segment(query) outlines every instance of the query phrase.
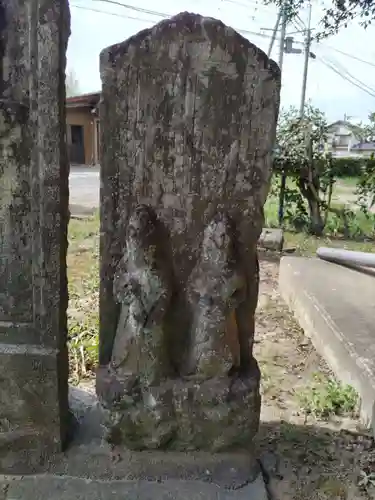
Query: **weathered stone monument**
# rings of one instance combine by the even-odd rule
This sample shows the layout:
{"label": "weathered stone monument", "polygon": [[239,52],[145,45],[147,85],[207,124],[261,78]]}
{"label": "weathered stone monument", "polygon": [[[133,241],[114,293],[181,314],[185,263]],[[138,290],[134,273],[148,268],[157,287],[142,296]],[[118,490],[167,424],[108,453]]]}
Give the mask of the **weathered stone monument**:
{"label": "weathered stone monument", "polygon": [[68,360],[66,346],[66,310],[68,302],[66,268],[68,207],[68,165],[65,142],[65,57],[70,27],[68,1],[32,0],[1,0],[0,5],[1,57],[0,74],[1,95],[0,104],[0,470],[11,472],[29,472],[38,468],[50,454],[61,450],[67,435],[69,423],[68,396]]}
{"label": "weathered stone monument", "polygon": [[254,317],[258,295],[258,266],[256,246],[263,225],[263,207],[268,191],[271,172],[271,160],[279,103],[280,77],[278,67],[260,50],[233,30],[216,20],[187,13],[182,13],[103,51],[101,55],[102,100],[100,109],[102,137],[101,194],[101,230],[100,367],[97,379],[97,392],[109,415],[109,440],[132,449],[154,449],[222,451],[248,445],[258,429],[260,409],[259,383],[260,373],[252,351],[254,336]]}
{"label": "weathered stone monument", "polygon": [[[101,305],[100,360],[96,389],[108,416],[108,442],[125,445],[132,456],[125,465],[111,464],[103,446],[72,447],[68,454],[59,455],[67,440],[71,420],[68,405],[68,372],[66,308],[68,300],[66,270],[68,203],[68,165],[65,140],[65,57],[69,32],[68,1],[0,0],[1,59],[0,140],[0,472],[24,474],[45,469],[55,474],[126,479],[121,491],[133,489],[128,477],[159,480],[167,475],[199,481],[184,486],[200,493],[202,476],[209,476],[227,488],[239,488],[249,481],[249,463],[239,454],[226,461],[223,454],[207,469],[207,455],[198,455],[192,468],[190,454],[152,453],[152,460],[131,450],[153,449],[183,451],[220,451],[244,448],[248,449],[259,423],[259,369],[253,356],[254,316],[258,293],[258,269],[256,243],[260,233],[271,170],[270,159],[278,111],[280,79],[277,66],[252,44],[218,21],[184,13],[162,23],[102,53],[103,99],[101,113],[103,137],[101,251]],[[20,480],[0,485],[12,496],[37,485]],[[161,497],[165,493],[164,484],[143,484],[143,492]],[[184,488],[172,483],[173,498],[186,497]],[[61,491],[61,483],[44,476],[49,486]],[[205,489],[208,494],[217,496],[216,488]],[[65,490],[81,488],[76,481]]]}

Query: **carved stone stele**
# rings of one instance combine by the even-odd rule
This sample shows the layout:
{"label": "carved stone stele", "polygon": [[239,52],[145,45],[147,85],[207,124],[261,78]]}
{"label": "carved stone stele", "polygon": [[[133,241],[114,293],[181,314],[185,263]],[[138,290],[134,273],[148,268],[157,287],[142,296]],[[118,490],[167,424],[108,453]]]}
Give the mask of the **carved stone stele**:
{"label": "carved stone stele", "polygon": [[[100,367],[97,379],[97,391],[102,402],[108,409],[110,436],[114,431],[127,446],[138,449],[149,448],[224,450],[253,437],[258,427],[260,407],[258,367],[252,355],[259,277],[256,245],[263,226],[263,207],[268,193],[279,103],[280,77],[278,67],[260,50],[236,32],[219,21],[193,14],[182,13],[103,51],[101,55],[102,100],[100,110],[102,136],[100,343]],[[149,240],[143,234],[162,235]]]}

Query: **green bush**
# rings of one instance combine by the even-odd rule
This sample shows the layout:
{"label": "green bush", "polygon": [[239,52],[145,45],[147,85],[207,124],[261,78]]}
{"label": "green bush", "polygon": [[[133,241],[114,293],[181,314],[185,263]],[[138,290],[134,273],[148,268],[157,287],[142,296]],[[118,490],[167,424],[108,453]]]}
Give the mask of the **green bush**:
{"label": "green bush", "polygon": [[358,400],[358,395],[354,388],[348,385],[344,385],[332,378],[326,376],[320,373],[313,374],[313,380],[309,386],[297,394],[301,406],[306,415],[310,414],[316,417],[324,419],[334,415],[343,415],[354,414],[357,408]]}
{"label": "green bush", "polygon": [[332,164],[332,169],[331,174],[332,172],[333,177],[359,177],[363,171],[364,165],[364,159],[360,158],[334,158]]}

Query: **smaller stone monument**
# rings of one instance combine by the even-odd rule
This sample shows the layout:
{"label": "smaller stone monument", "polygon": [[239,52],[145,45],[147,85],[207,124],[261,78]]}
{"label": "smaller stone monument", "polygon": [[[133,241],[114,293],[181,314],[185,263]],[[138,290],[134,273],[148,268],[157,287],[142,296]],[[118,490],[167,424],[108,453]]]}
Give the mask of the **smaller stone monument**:
{"label": "smaller stone monument", "polygon": [[108,441],[136,450],[206,451],[216,452],[249,446],[258,428],[260,412],[259,369],[252,351],[259,279],[257,243],[263,224],[263,205],[266,199],[271,173],[271,159],[279,102],[280,76],[277,66],[252,44],[219,21],[193,14],[183,13],[104,51],[101,55],[101,72],[103,87],[101,110],[102,150],[101,227],[101,283],[100,366],[97,378],[97,394],[108,415]]}

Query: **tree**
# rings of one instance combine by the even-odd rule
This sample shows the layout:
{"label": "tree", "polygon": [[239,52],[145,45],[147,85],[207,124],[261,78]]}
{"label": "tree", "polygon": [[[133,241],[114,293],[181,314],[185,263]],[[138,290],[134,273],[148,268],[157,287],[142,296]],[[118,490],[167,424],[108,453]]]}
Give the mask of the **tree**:
{"label": "tree", "polygon": [[67,72],[66,77],[66,95],[67,97],[71,97],[76,95],[80,93],[79,87],[79,83],[73,70],[71,70]]}
{"label": "tree", "polygon": [[[375,159],[373,153],[370,158],[365,158],[361,176],[359,176],[356,188],[357,202],[363,212],[369,217],[371,217],[370,210],[375,204]],[[364,142],[371,142],[375,141],[375,112],[371,112],[368,117],[369,123],[362,126],[362,135],[364,139]]]}
{"label": "tree", "polygon": [[373,153],[370,158],[365,159],[362,174],[359,178],[356,187],[357,203],[362,211],[368,216],[366,217],[371,217],[371,213],[370,210],[374,207],[375,203],[375,159]]}
{"label": "tree", "polygon": [[327,218],[324,212],[330,210],[333,183],[332,170],[332,158],[324,152],[327,139],[327,123],[324,113],[310,104],[306,105],[304,117],[300,117],[297,108],[293,107],[281,112],[278,124],[277,135],[277,153],[274,160],[274,171],[279,174],[283,172],[294,181],[294,188],[289,184],[286,194],[286,202],[292,203],[293,210],[287,210],[287,217],[293,220],[294,225],[299,229],[308,224],[309,231],[318,236],[322,234]]}
{"label": "tree", "polygon": [[[318,33],[317,38],[325,37],[338,32],[340,28],[345,27],[354,19],[359,19],[362,26],[367,27],[371,22],[375,20],[375,0],[332,0],[332,6],[324,8],[322,20],[321,19],[322,30]],[[275,4],[280,7],[284,5],[288,19],[294,19],[298,14],[300,9],[308,5],[309,0],[264,0],[265,4]]]}
{"label": "tree", "polygon": [[368,116],[368,123],[362,123],[362,122],[356,125],[355,126],[355,127],[357,131],[357,136],[359,140],[360,138],[361,143],[371,142],[375,140],[375,112],[371,112]]}

